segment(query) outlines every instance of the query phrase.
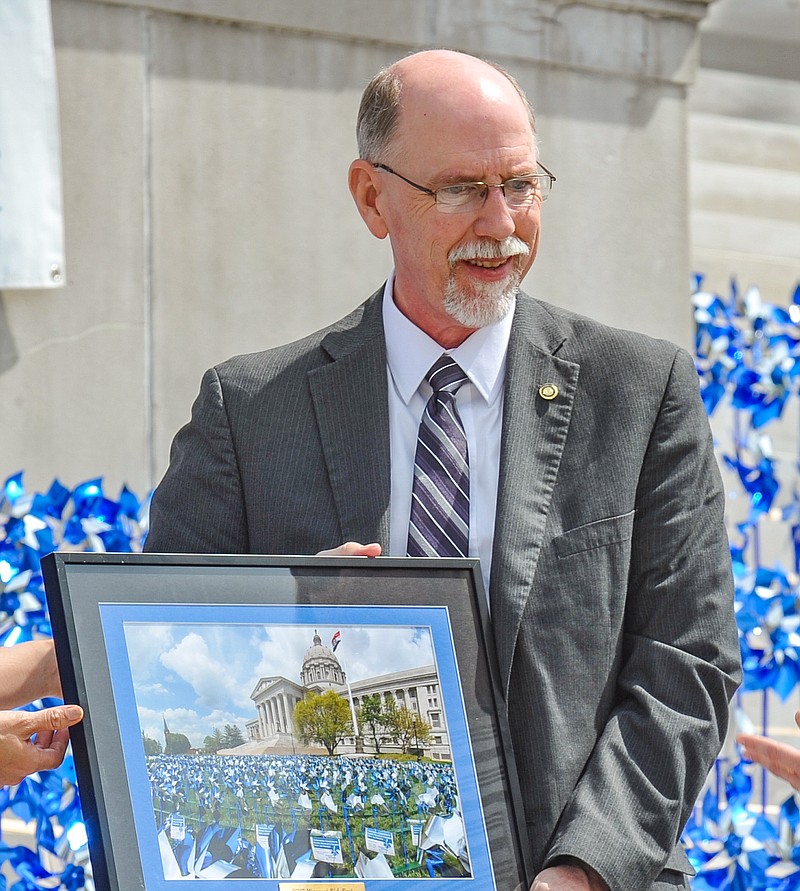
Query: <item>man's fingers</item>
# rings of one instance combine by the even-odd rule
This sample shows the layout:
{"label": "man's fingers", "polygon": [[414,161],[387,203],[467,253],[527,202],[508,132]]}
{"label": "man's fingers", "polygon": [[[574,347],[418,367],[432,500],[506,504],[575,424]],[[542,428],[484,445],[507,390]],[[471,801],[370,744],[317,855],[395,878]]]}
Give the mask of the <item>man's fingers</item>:
{"label": "man's fingers", "polygon": [[70,704],[44,709],[34,712],[23,713],[27,716],[26,729],[30,730],[30,735],[45,731],[55,731],[72,726],[80,721],[83,717],[83,711],[81,707]]}
{"label": "man's fingers", "polygon": [[323,550],[318,552],[317,556],[376,557],[381,555],[381,545],[377,543],[362,544],[357,542],[350,541],[332,549]]}

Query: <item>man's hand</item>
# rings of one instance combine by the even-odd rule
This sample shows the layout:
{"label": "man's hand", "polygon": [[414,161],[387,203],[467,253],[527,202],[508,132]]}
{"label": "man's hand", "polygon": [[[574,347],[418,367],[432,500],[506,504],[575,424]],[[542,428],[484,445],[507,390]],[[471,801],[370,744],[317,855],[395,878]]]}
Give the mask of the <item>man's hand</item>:
{"label": "man's hand", "polygon": [[609,891],[608,886],[598,873],[589,866],[580,864],[576,860],[574,864],[561,863],[547,868],[537,875],[532,884],[530,891]]}
{"label": "man's hand", "polygon": [[[796,790],[800,790],[800,751],[793,747],[764,737],[748,734],[742,734],[736,737],[737,742],[742,746],[744,757],[759,764],[767,769],[776,776],[789,782]],[[795,720],[800,728],[800,710],[795,715]]]}
{"label": "man's hand", "polygon": [[350,541],[332,549],[323,550],[317,553],[317,556],[374,557],[380,556],[382,548],[379,543],[362,544]]}
{"label": "man's hand", "polygon": [[49,770],[58,767],[63,759],[69,739],[68,728],[82,719],[83,711],[78,705],[63,705],[34,712],[20,711],[0,711],[0,786],[18,784],[26,775],[42,770]]}

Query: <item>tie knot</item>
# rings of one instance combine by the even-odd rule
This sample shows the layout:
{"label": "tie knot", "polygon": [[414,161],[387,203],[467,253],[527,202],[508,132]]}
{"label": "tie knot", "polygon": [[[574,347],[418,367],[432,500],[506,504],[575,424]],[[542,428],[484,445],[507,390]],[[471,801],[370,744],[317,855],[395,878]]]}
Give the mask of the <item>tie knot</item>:
{"label": "tie knot", "polygon": [[434,364],[426,375],[426,379],[436,395],[442,392],[453,394],[469,379],[458,364],[449,355],[442,355]]}

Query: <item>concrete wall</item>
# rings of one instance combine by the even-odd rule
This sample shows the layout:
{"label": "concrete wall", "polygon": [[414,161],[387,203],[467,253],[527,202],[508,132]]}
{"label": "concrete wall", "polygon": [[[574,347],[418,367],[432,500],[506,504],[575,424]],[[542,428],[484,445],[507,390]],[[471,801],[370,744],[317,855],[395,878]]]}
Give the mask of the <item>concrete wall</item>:
{"label": "concrete wall", "polygon": [[543,160],[559,178],[545,209],[542,251],[525,284],[529,292],[615,323],[690,343],[686,87],[694,75],[696,27],[710,0],[540,0],[521,6],[509,0],[400,0],[391,4],[363,0],[272,2],[268,0],[52,0],[60,99],[68,272],[67,286],[59,291],[7,291],[0,295],[0,404],[3,410],[0,476],[25,468],[29,490],[47,486],[56,472],[68,486],[102,473],[112,496],[124,480],[140,493],[156,482],[166,465],[171,437],[187,417],[203,369],[232,354],[291,340],[339,317],[379,287],[391,265],[388,247],[369,236],[346,189],[346,169],[355,152],[354,121],[361,89],[377,68],[419,47],[445,45],[496,58],[516,75],[537,106]]}
{"label": "concrete wall", "polygon": [[727,294],[728,280],[735,275],[741,286],[758,285],[765,301],[786,304],[800,279],[800,6],[792,0],[722,0],[714,5],[701,30],[701,67],[690,95],[690,193],[693,267],[706,274],[708,287]]}
{"label": "concrete wall", "polygon": [[[701,26],[701,67],[690,93],[690,217],[692,237],[691,256],[694,268],[705,275],[705,287],[728,297],[730,279],[735,276],[741,293],[751,285],[757,285],[765,302],[786,306],[800,281],[800,6],[791,0],[763,0],[758,12],[745,0],[719,0]],[[780,507],[787,505],[798,482],[798,430],[800,426],[798,399],[790,399],[781,419],[761,431],[770,437],[781,485]],[[762,533],[762,564],[771,566],[776,560],[790,568],[794,563],[794,548],[786,521],[777,522]],[[711,420],[723,454],[733,454],[732,434],[734,423],[731,412],[722,409]],[[732,522],[743,518],[746,506],[732,497],[728,506]],[[730,471],[722,467],[729,493],[741,492],[741,486]]]}
{"label": "concrete wall", "polygon": [[[800,280],[800,6],[793,0],[718,0],[701,26],[701,66],[690,94],[690,188],[691,256],[694,269],[705,274],[705,287],[727,296],[731,277],[736,277],[741,290],[757,284],[765,302],[786,305]],[[798,436],[800,409],[797,398],[790,399],[782,418],[761,431],[770,438],[781,488],[778,507],[789,505],[798,484]],[[800,739],[793,715],[800,706],[800,691],[795,690],[784,704],[771,690],[765,700],[756,692],[740,695],[739,702],[759,729],[766,718],[769,736],[797,747]],[[793,568],[795,559],[789,520],[766,518],[761,522],[758,538],[761,565]],[[735,474],[723,467],[728,500],[729,528],[737,545],[742,543],[734,525],[746,515],[748,501]],[[731,411],[722,409],[711,420],[722,454],[732,455],[734,422]],[[791,791],[788,785],[769,777],[765,799],[775,810]],[[756,772],[754,801],[760,801],[766,775]],[[730,739],[725,752],[735,757]],[[752,544],[746,557],[755,559]]]}

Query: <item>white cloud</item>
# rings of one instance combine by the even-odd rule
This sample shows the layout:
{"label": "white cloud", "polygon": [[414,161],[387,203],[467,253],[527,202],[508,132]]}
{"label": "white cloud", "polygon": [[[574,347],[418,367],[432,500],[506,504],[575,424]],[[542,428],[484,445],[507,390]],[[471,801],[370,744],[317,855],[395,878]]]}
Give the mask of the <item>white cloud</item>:
{"label": "white cloud", "polygon": [[156,696],[162,696],[169,695],[169,691],[160,681],[159,683],[139,684],[136,685],[136,690],[137,694]]}
{"label": "white cloud", "polygon": [[[283,676],[300,684],[300,671],[304,654],[313,644],[314,629],[307,626],[270,626],[268,629],[269,639],[262,640],[259,647],[261,657],[253,676],[253,687],[261,677]],[[330,646],[332,631],[327,634],[327,639],[320,634],[323,645]]]}
{"label": "white cloud", "polygon": [[345,660],[351,681],[414,668],[432,664],[434,660],[429,633],[426,629],[421,633],[412,628],[401,628],[390,626],[367,626],[342,630],[342,644],[340,650]]}
{"label": "white cloud", "polygon": [[234,698],[238,698],[241,689],[225,663],[215,660],[211,655],[205,639],[195,632],[189,632],[175,646],[160,656],[161,664],[192,686],[200,704],[209,709],[223,708]]}
{"label": "white cloud", "polygon": [[160,674],[159,661],[161,654],[173,646],[172,626],[167,624],[161,624],[130,622],[124,622],[124,629],[129,661],[131,666],[135,666],[137,678],[142,681],[152,678],[154,674]]}

